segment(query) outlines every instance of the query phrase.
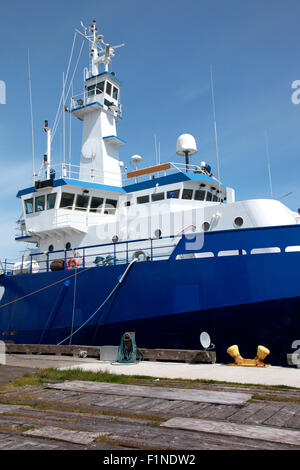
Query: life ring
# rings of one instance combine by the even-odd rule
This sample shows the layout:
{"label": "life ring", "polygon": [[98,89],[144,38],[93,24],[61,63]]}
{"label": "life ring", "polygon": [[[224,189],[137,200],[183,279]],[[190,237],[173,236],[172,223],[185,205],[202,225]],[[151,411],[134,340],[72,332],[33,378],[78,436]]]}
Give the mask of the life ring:
{"label": "life ring", "polygon": [[69,259],[67,263],[68,269],[78,268],[79,266],[79,262],[74,258],[70,259]]}
{"label": "life ring", "polygon": [[150,259],[149,254],[141,250],[136,251],[133,255],[132,258],[132,259],[136,259],[135,258],[139,261],[145,261]]}

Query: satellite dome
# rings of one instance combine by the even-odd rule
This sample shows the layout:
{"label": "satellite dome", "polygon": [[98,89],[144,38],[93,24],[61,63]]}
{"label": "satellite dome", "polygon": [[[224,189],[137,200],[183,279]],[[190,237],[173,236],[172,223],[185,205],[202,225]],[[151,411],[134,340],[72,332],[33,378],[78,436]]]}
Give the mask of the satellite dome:
{"label": "satellite dome", "polygon": [[132,163],[138,164],[139,163],[142,161],[142,157],[139,155],[133,155],[130,159]]}
{"label": "satellite dome", "polygon": [[178,137],[177,142],[176,154],[183,156],[196,154],[195,153],[197,152],[197,147],[195,139],[192,135],[188,134],[183,134]]}

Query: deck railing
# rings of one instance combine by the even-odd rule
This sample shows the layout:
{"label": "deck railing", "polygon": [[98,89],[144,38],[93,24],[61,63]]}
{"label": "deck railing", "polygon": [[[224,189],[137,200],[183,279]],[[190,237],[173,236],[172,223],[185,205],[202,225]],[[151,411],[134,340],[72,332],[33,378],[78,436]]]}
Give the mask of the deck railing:
{"label": "deck railing", "polygon": [[154,238],[120,241],[90,246],[86,246],[65,250],[59,250],[43,253],[31,253],[16,264],[8,260],[3,261],[1,274],[18,274],[48,272],[53,270],[53,262],[61,261],[61,269],[72,269],[127,264],[135,257],[142,261],[178,260],[213,257],[218,259],[224,256],[237,256],[244,260],[247,256],[258,256],[262,255],[275,256],[300,256],[300,224],[271,227],[262,227],[182,234]]}
{"label": "deck railing", "polygon": [[175,240],[176,236],[144,239],[130,240],[118,242],[72,248],[63,250],[58,250],[47,252],[32,253],[26,259],[22,259],[17,265],[6,260],[4,261],[3,268],[5,274],[32,274],[57,270],[54,265],[60,263],[59,270],[84,268],[96,266],[98,267],[122,264],[127,264],[135,257],[142,261],[152,261],[164,259],[168,259],[175,247],[177,242]]}

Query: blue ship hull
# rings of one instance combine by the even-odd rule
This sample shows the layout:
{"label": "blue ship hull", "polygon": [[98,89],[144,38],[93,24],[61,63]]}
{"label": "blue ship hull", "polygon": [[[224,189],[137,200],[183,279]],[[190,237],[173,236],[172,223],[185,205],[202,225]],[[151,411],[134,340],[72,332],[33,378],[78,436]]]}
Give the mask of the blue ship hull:
{"label": "blue ship hull", "polygon": [[[123,282],[102,309],[77,333],[66,344],[98,345],[119,344],[124,331],[135,331],[138,347],[201,349],[199,337],[202,331],[208,331],[215,346],[218,362],[231,361],[225,350],[233,344],[238,344],[243,357],[255,357],[258,344],[268,347],[271,351],[268,361],[274,365],[287,365],[286,354],[293,352],[292,343],[300,337],[300,297],[299,276],[300,252],[285,252],[283,244],[295,245],[300,239],[300,226],[286,228],[213,232],[205,239],[203,247],[195,252],[215,251],[214,245],[222,246],[228,249],[239,246],[247,251],[247,255],[186,259],[176,259],[177,253],[182,253],[185,241],[183,237],[168,260],[135,262]],[[83,269],[12,276],[6,275],[0,277],[0,284],[6,288],[0,306],[0,340],[31,344],[56,344],[62,341],[85,322],[97,309],[114,288],[127,265],[123,264]],[[281,253],[250,254],[250,246],[280,247]],[[277,230],[276,243],[270,239]]]}

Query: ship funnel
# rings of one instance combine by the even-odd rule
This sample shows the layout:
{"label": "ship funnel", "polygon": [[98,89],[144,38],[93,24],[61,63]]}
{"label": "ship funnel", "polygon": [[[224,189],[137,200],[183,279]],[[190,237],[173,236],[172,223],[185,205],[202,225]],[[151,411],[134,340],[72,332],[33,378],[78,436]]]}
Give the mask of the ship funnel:
{"label": "ship funnel", "polygon": [[185,156],[186,164],[186,171],[188,171],[189,160],[189,156],[195,154],[197,151],[197,147],[195,139],[192,135],[188,134],[183,134],[178,137],[177,142],[176,153],[181,156]]}

